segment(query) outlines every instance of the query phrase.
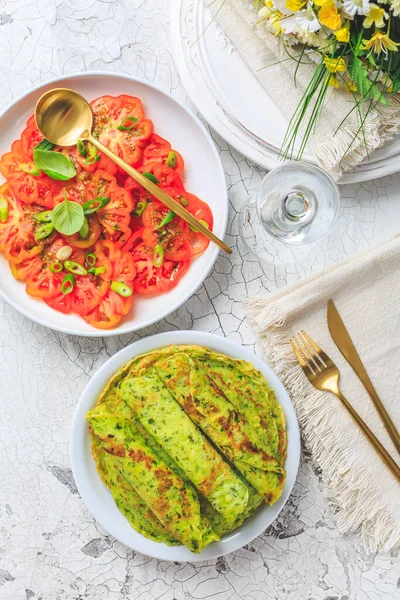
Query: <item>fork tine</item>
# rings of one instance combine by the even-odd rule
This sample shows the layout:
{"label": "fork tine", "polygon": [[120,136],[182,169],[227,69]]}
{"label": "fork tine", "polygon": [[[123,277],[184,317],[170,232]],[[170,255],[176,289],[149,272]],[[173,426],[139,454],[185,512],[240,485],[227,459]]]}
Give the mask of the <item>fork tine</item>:
{"label": "fork tine", "polygon": [[313,348],[318,354],[320,358],[327,365],[330,359],[329,358],[325,352],[320,348],[304,330],[301,331],[301,332],[305,338],[306,338]]}
{"label": "fork tine", "polygon": [[313,354],[310,350],[305,342],[302,338],[299,332],[295,338],[298,347],[306,361],[313,372],[317,372],[321,370],[321,366],[319,362],[315,360]]}
{"label": "fork tine", "polygon": [[293,350],[299,363],[306,375],[309,379],[313,377],[315,368],[315,366],[313,370],[308,360],[304,354],[301,346],[296,336],[290,340]]}
{"label": "fork tine", "polygon": [[326,366],[324,362],[318,353],[314,351],[313,347],[311,346],[304,335],[302,330],[302,332],[298,334],[298,335],[301,340],[306,351],[318,368],[321,371],[321,367],[325,367]]}

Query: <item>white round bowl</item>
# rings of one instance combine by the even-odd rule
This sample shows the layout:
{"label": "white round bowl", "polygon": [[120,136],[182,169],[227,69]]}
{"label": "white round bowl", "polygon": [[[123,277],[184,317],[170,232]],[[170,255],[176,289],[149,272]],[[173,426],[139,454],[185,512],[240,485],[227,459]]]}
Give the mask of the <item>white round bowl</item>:
{"label": "white round bowl", "polygon": [[[143,339],[123,349],[107,360],[87,385],[77,405],[72,424],[69,449],[74,478],[81,497],[94,517],[111,535],[130,548],[152,557],[164,560],[196,562],[219,557],[234,551],[249,543],[266,529],[274,520],[282,509],[289,497],[296,479],[300,456],[300,436],[296,413],[287,392],[278,378],[268,365],[246,349],[222,337],[207,333],[195,331],[174,331],[160,334]],[[285,413],[287,423],[288,445],[285,467],[287,472],[286,483],[281,497],[273,506],[264,504],[235,531],[225,536],[218,542],[214,542],[199,554],[194,554],[184,546],[171,547],[147,539],[133,529],[114,503],[111,493],[101,480],[91,453],[90,438],[85,414],[94,406],[103,388],[115,372],[125,363],[140,354],[166,346],[172,344],[196,344],[226,355],[248,361],[261,371],[273,389]]]}
{"label": "white round bowl", "polygon": [[[153,85],[127,75],[101,72],[86,72],[61,77],[39,86],[17,99],[0,114],[0,155],[10,150],[12,142],[20,136],[28,118],[33,112],[36,101],[44,92],[54,87],[67,87],[78,91],[89,101],[105,94],[113,95],[126,94],[137,96],[142,100],[147,116],[153,120],[156,133],[167,139],[175,149],[181,153],[185,161],[184,180],[186,189],[208,203],[214,215],[214,233],[220,238],[224,238],[228,213],[228,203],[226,181],[220,158],[213,141],[201,122],[179,102]],[[42,301],[30,297],[25,291],[25,284],[14,279],[4,256],[0,254],[0,295],[17,310],[34,321],[49,328],[74,335],[100,337],[126,333],[148,326],[160,320],[184,304],[202,284],[213,266],[219,251],[216,245],[211,243],[206,251],[192,263],[188,271],[174,289],[167,293],[151,298],[135,296],[132,309],[115,328],[108,330],[98,330],[76,315],[65,315],[52,309]]]}

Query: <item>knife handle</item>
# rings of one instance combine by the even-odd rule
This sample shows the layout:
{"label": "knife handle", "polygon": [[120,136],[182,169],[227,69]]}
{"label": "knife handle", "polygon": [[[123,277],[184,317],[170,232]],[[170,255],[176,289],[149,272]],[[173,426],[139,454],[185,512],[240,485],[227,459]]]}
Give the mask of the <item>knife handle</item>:
{"label": "knife handle", "polygon": [[371,398],[380,417],[385,426],[385,427],[395,446],[397,451],[400,453],[400,434],[380,399],[375,389],[366,372],[363,378],[360,375],[360,379]]}

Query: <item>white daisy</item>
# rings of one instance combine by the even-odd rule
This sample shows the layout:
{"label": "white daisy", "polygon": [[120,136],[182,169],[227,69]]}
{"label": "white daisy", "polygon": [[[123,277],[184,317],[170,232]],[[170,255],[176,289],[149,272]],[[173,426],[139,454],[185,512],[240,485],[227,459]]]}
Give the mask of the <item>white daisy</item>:
{"label": "white daisy", "polygon": [[369,12],[370,4],[369,0],[343,0],[343,8],[347,14],[354,17],[356,14],[361,15],[365,15]]}
{"label": "white daisy", "polygon": [[286,34],[290,34],[295,32],[297,28],[297,24],[295,14],[290,14],[292,15],[282,18],[279,23],[282,29]]}
{"label": "white daisy", "polygon": [[302,10],[297,12],[295,16],[296,22],[300,29],[309,33],[313,33],[317,31],[322,27],[314,12],[311,4],[308,4],[306,10]]}

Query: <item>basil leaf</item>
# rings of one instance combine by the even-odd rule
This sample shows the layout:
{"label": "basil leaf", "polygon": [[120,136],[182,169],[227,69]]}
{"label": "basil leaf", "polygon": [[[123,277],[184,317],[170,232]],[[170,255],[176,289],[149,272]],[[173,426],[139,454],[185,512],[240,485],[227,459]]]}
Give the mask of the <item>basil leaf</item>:
{"label": "basil leaf", "polygon": [[76,169],[72,162],[62,153],[36,149],[34,152],[34,159],[35,165],[52,179],[65,181],[73,178],[76,174]]}
{"label": "basil leaf", "polygon": [[82,206],[76,202],[70,201],[67,198],[54,208],[51,215],[53,225],[57,231],[65,235],[72,235],[80,231],[84,223],[84,215]]}

